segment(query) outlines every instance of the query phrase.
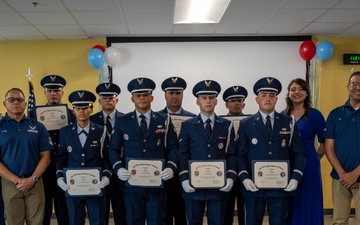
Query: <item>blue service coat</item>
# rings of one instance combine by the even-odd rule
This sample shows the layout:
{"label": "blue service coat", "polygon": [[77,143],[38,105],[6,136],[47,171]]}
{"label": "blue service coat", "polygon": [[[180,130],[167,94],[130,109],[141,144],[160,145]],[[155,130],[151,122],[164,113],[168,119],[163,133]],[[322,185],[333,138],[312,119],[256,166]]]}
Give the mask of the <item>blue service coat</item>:
{"label": "blue service coat", "polygon": [[[182,182],[189,179],[188,160],[226,160],[227,172],[227,178],[236,179],[236,160],[235,155],[236,145],[233,125],[231,121],[215,115],[215,120],[212,132],[210,137],[208,137],[202,120],[200,115],[182,122],[179,144],[179,168],[180,182]],[[196,200],[210,200],[223,199],[229,197],[229,192],[223,192],[218,189],[197,189],[192,193],[187,193],[183,191],[183,197]]]}
{"label": "blue service coat", "polygon": [[[104,122],[103,111],[101,111],[99,112],[94,114],[90,116],[90,120],[95,123],[103,126],[106,124]],[[123,115],[124,115],[124,114],[116,110],[115,114],[115,118],[119,117]]]}
{"label": "blue service coat", "polygon": [[[181,111],[179,115],[186,116],[195,116],[197,115],[193,113],[183,109],[182,107],[181,110]],[[159,113],[163,113],[166,114],[168,113],[167,108],[166,106],[164,109],[159,111]]]}
{"label": "blue service coat", "polygon": [[[300,134],[293,119],[289,116],[275,112],[273,129],[270,136],[262,119],[260,112],[241,120],[238,131],[237,165],[239,174],[238,175],[242,183],[245,179],[253,179],[252,161],[267,160],[290,160],[290,179],[294,179],[300,182],[305,163],[305,156]],[[293,194],[293,192],[287,192],[282,189],[261,189],[257,192],[245,191],[245,195],[261,197],[287,196]]]}
{"label": "blue service coat", "polygon": [[102,175],[111,178],[110,166],[107,160],[103,156],[103,151],[105,136],[104,127],[94,123],[90,121],[90,126],[89,133],[86,140],[84,147],[82,147],[78,136],[77,126],[77,122],[73,124],[61,128],[60,133],[58,153],[56,162],[57,170],[56,174],[56,178],[64,177],[63,169],[69,167],[77,168],[96,167],[102,167]]}
{"label": "blue service coat", "polygon": [[[138,119],[135,111],[129,113],[117,118],[115,123],[114,132],[112,135],[109,150],[108,149],[110,162],[116,174],[120,168],[126,168],[126,158],[142,158],[149,159],[153,158],[160,159],[165,159],[165,167],[171,168],[175,172],[177,168],[178,156],[177,158],[178,145],[178,141],[176,132],[169,116],[167,115],[151,111],[151,117],[150,122],[146,136],[144,137],[138,123]],[[123,186],[124,192],[144,193],[164,192],[164,189],[158,188],[148,188]],[[121,154],[121,150],[123,147],[123,154]],[[164,184],[168,184],[166,180]]]}

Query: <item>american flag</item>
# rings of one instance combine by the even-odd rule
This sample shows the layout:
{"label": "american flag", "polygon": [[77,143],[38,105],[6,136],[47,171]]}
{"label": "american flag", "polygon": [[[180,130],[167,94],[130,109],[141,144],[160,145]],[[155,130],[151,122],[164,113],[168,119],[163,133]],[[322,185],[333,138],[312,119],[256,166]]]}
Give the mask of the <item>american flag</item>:
{"label": "american flag", "polygon": [[28,107],[28,115],[29,117],[31,113],[34,113],[36,104],[34,89],[33,84],[29,79],[29,90]]}

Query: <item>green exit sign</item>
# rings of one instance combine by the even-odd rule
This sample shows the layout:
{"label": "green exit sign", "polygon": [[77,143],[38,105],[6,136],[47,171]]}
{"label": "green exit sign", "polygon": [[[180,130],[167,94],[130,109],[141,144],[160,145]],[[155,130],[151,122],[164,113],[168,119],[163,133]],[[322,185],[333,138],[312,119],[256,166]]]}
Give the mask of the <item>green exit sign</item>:
{"label": "green exit sign", "polygon": [[359,54],[355,53],[357,54],[344,54],[343,57],[343,64],[347,65],[356,64],[360,64],[360,52]]}

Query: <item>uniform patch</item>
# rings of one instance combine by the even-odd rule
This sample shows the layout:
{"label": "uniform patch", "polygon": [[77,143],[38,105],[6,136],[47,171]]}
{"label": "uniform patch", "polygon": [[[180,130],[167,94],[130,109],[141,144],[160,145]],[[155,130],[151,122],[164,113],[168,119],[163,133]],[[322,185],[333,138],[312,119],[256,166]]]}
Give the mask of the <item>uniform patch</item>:
{"label": "uniform patch", "polygon": [[123,137],[124,140],[129,140],[129,138],[128,134],[124,134]]}
{"label": "uniform patch", "polygon": [[73,147],[69,146],[68,145],[67,150],[69,153],[72,152],[72,148]]}
{"label": "uniform patch", "polygon": [[254,137],[251,141],[253,145],[256,145],[258,142],[259,141],[255,138]]}
{"label": "uniform patch", "polygon": [[52,145],[53,145],[53,142],[50,136],[49,139],[49,144]]}

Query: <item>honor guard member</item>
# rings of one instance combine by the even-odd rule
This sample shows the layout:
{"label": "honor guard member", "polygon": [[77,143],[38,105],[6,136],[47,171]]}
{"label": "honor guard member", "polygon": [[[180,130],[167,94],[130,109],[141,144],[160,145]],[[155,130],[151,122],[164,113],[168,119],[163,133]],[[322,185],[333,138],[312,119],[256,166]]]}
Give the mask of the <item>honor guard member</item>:
{"label": "honor guard member", "polygon": [[[50,225],[51,220],[53,211],[53,205],[54,208],[58,225],[68,225],[69,223],[68,212],[66,200],[64,191],[60,188],[58,186],[56,182],[56,155],[58,151],[59,130],[48,130],[49,133],[53,141],[54,145],[54,149],[51,153],[51,160],[49,165],[44,173],[42,177],[43,179],[45,195],[45,213],[43,223],[43,225]],[[48,75],[41,79],[40,84],[44,89],[44,93],[46,97],[47,101],[46,105],[50,106],[54,106],[62,104],[62,99],[64,92],[63,88],[66,86],[66,80],[61,76],[53,74],[54,75]],[[70,124],[74,123],[76,119],[71,109],[66,108],[67,112],[68,123]],[[35,110],[30,112],[29,118],[37,119],[35,112]]]}
{"label": "honor guard member", "polygon": [[[67,192],[71,187],[72,184],[67,184],[64,178],[64,168],[69,168],[86,169],[89,167],[93,167],[101,168],[102,176],[101,180],[96,180],[92,182],[98,182],[99,189],[104,189],[110,182],[111,173],[109,169],[109,165],[103,152],[104,142],[106,136],[106,132],[104,127],[90,121],[90,116],[93,110],[93,104],[96,99],[95,95],[88,91],[82,90],[71,92],[68,99],[73,104],[73,110],[77,120],[75,123],[61,128],[59,142],[59,150],[56,161],[57,169],[56,176],[58,186]],[[101,196],[90,196],[84,197],[74,196],[70,196],[66,198],[68,204],[70,225],[84,225],[86,212],[87,212],[90,225],[95,225],[104,224],[105,220],[105,197]]]}
{"label": "honor guard member", "polygon": [[[270,225],[284,225],[287,213],[288,213],[290,196],[294,193],[301,179],[303,172],[305,160],[305,156],[300,135],[293,118],[279,113],[275,111],[275,107],[277,100],[277,96],[281,91],[282,85],[276,78],[270,77],[266,77],[257,81],[254,86],[253,90],[256,96],[256,102],[259,106],[259,111],[255,114],[241,120],[238,132],[238,142],[237,157],[238,175],[245,188],[244,192],[245,200],[246,224],[257,225],[261,225],[266,207],[268,212]],[[277,166],[279,162],[284,162],[288,162],[288,167],[289,175],[286,171],[283,175],[289,178],[288,182],[278,187],[272,188],[257,186],[256,178],[264,171],[253,171],[254,163],[263,163],[270,166]]]}
{"label": "honor guard member", "polygon": [[[177,167],[177,154],[178,146],[177,135],[175,131],[169,115],[153,112],[151,109],[151,103],[153,99],[152,93],[156,86],[154,82],[150,79],[141,77],[131,80],[127,86],[128,90],[132,95],[131,99],[135,106],[135,110],[116,119],[114,133],[112,134],[109,151],[110,162],[119,179],[128,183],[123,186],[123,192],[126,208],[126,214],[127,224],[132,225],[144,225],[146,220],[147,225],[163,225],[165,209],[167,180],[171,179]],[[127,162],[130,158],[147,160],[160,159],[164,160],[163,169],[158,175],[162,180],[164,187],[145,187],[152,185],[139,186],[131,185],[126,181],[130,178],[130,173],[135,173],[131,169],[127,168]],[[123,155],[120,153],[123,148]]]}
{"label": "honor guard member", "polygon": [[3,104],[7,111],[5,116],[0,122],[0,171],[2,191],[2,195],[5,209],[6,222],[8,225],[25,224],[25,220],[27,224],[42,224],[44,213],[45,201],[43,181],[41,177],[46,168],[50,162],[50,151],[54,147],[51,139],[44,125],[28,117],[24,113],[27,105],[23,91],[18,88],[12,88],[5,94],[5,98]]}
{"label": "honor guard member", "polygon": [[[217,97],[221,90],[220,86],[216,81],[210,80],[205,80],[196,84],[193,89],[193,93],[196,98],[196,102],[200,109],[200,114],[193,118],[183,121],[181,127],[179,145],[179,174],[183,189],[183,196],[185,201],[188,224],[197,225],[202,225],[206,205],[207,209],[207,216],[208,224],[216,225],[220,225],[224,224],[225,208],[227,199],[230,195],[230,191],[236,178],[236,161],[234,153],[236,147],[234,131],[232,122],[224,118],[217,116],[214,111],[217,104]],[[226,178],[224,186],[215,188],[211,187],[200,189],[194,188],[189,182],[189,178],[191,171],[188,170],[189,164],[189,160],[210,160],[215,162],[219,160],[226,160],[226,170],[222,172]]]}
{"label": "honor guard member", "polygon": [[[245,225],[245,200],[243,194],[243,186],[241,182],[237,178],[231,191],[231,195],[228,200],[226,205],[225,216],[225,220],[224,225],[232,225],[233,223],[235,202],[237,203],[237,211],[238,225]],[[228,110],[228,116],[239,116],[244,115],[243,110],[245,106],[245,100],[248,95],[247,90],[243,87],[239,85],[235,85],[230,87],[224,91],[223,96],[223,100],[225,101],[225,105]]]}
{"label": "honor guard member", "polygon": [[[96,92],[99,96],[99,103],[103,109],[101,111],[91,116],[90,119],[93,122],[106,127],[107,131],[107,138],[110,138],[111,134],[112,134],[116,118],[124,114],[115,109],[118,102],[117,96],[122,92],[119,86],[113,83],[100,83],[96,88]],[[106,188],[106,206],[105,225],[108,225],[109,221],[110,205],[110,201],[112,209],[114,221],[115,225],[123,225],[126,223],[125,214],[125,207],[122,193],[119,189],[120,182],[117,176],[113,175],[111,178],[110,183]],[[108,144],[106,147],[108,150]],[[103,152],[107,153],[107,150]]]}
{"label": "honor guard member", "polygon": [[[176,172],[173,179],[171,179],[167,195],[166,204],[165,225],[173,225],[175,221],[175,225],[185,225],[187,224],[186,220],[185,205],[184,201],[181,195],[182,189],[178,176],[178,172]],[[164,80],[161,87],[164,92],[166,102],[166,106],[163,110],[159,111],[160,113],[171,114],[175,114],[185,116],[196,116],[196,115],[182,108],[183,92],[186,88],[187,84],[185,80],[179,77],[171,77]]]}

